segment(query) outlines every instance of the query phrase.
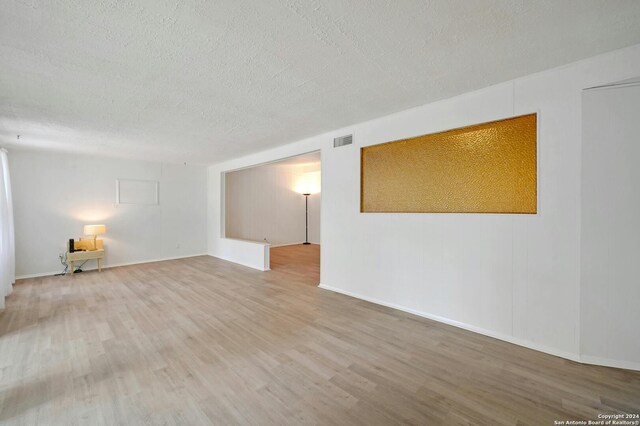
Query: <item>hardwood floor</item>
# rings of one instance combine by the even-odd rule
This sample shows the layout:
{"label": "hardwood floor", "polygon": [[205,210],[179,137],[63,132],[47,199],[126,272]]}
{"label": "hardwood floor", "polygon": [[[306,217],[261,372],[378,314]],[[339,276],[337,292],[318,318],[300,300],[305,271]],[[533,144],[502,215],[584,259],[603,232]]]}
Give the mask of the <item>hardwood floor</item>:
{"label": "hardwood floor", "polygon": [[640,413],[640,373],[579,364],[307,285],[309,279],[294,268],[278,267],[264,273],[209,257],[200,257],[87,272],[71,276],[38,278],[19,281],[0,316],[0,422],[7,424],[359,424],[423,424],[552,425],[554,420],[597,419],[598,413]]}
{"label": "hardwood floor", "polygon": [[273,247],[270,250],[270,267],[272,271],[286,274],[290,278],[295,277],[296,282],[309,285],[316,286],[320,283],[320,246],[315,244],[306,245],[298,244],[289,246]]}

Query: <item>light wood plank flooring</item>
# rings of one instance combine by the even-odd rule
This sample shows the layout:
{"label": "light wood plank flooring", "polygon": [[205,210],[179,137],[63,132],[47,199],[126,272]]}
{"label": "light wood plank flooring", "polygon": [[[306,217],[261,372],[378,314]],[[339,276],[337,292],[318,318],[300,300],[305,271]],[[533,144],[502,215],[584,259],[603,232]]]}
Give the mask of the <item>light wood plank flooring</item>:
{"label": "light wood plank flooring", "polygon": [[315,244],[306,245],[301,244],[286,246],[270,248],[270,269],[280,274],[287,274],[289,280],[294,277],[301,284],[317,286],[320,282],[320,246]]}
{"label": "light wood plank flooring", "polygon": [[640,373],[579,364],[310,286],[305,275],[284,267],[263,273],[210,257],[201,257],[86,272],[72,276],[38,278],[19,281],[0,316],[0,422],[4,424],[312,424],[365,425],[422,424],[552,425],[555,419],[596,419],[598,413],[640,412]]}

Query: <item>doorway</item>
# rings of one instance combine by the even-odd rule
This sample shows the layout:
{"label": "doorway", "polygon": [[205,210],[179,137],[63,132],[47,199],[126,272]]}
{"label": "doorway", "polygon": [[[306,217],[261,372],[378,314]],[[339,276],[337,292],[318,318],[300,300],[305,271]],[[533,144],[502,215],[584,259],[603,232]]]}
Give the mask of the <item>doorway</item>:
{"label": "doorway", "polygon": [[637,306],[640,295],[637,262],[640,251],[640,227],[637,222],[640,215],[640,193],[637,186],[640,181],[640,145],[639,141],[640,129],[640,78],[620,82],[583,91],[583,122],[581,220],[581,310],[580,342],[582,356],[595,360],[612,359],[620,362],[637,363],[640,358],[640,340],[628,337],[637,335],[637,326],[640,321],[640,311]]}
{"label": "doorway", "polygon": [[301,284],[318,285],[320,268],[321,166],[320,151],[299,155],[272,162],[226,172],[224,182],[224,210],[225,218],[224,223],[225,237],[269,244],[271,271],[290,274]]}

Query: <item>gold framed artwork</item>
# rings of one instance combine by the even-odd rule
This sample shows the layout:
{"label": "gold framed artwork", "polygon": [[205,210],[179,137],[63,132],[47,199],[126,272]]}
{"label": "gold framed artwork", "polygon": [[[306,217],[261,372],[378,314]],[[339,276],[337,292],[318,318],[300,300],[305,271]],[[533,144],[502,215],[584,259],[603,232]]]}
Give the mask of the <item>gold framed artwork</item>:
{"label": "gold framed artwork", "polygon": [[498,213],[537,214],[537,114],[529,114],[465,127],[361,148],[361,212],[382,213]]}

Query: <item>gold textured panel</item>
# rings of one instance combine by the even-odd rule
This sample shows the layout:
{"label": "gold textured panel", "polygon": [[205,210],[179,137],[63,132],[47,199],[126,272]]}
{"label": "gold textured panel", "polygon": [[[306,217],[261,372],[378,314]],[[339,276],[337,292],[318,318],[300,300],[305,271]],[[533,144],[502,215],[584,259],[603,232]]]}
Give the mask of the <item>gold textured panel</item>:
{"label": "gold textured panel", "polygon": [[537,118],[536,114],[521,116],[367,147],[361,148],[361,212],[416,213],[522,213],[535,214],[537,210]]}

